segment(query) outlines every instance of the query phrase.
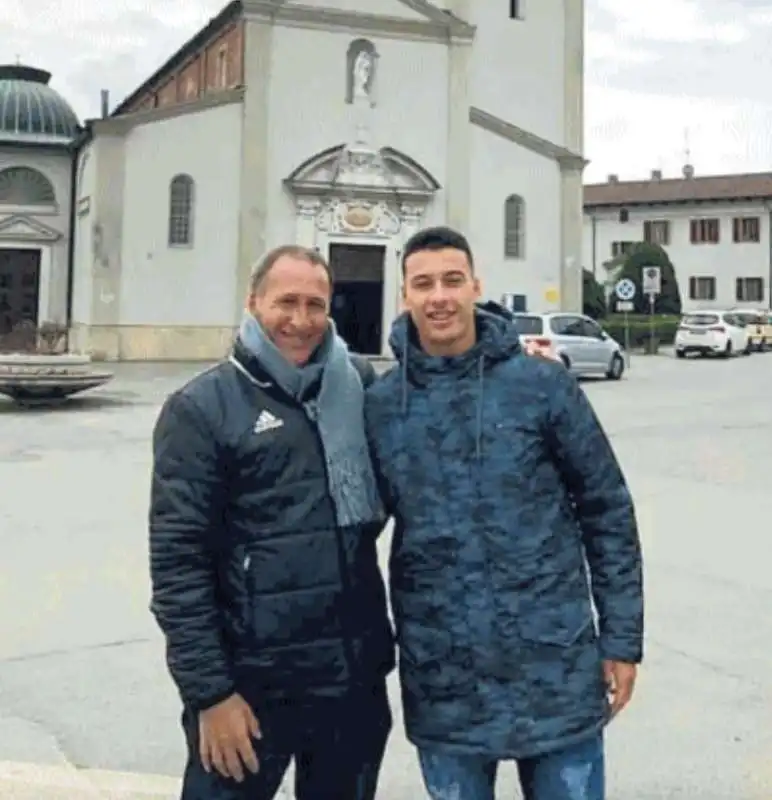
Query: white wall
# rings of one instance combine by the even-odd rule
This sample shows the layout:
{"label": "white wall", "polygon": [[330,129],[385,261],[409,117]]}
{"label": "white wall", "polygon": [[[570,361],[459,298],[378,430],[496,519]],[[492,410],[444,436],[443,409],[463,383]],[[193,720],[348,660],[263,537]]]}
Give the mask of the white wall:
{"label": "white wall", "polygon": [[[230,104],[139,126],[127,134],[121,267],[120,311],[121,325],[194,326],[225,326],[234,324],[237,316],[234,306],[238,236],[241,142],[241,104]],[[179,173],[190,174],[196,185],[193,245],[189,247],[169,247],[168,242],[169,183]]]}
{"label": "white wall", "polygon": [[94,277],[93,273],[95,268],[93,248],[94,243],[92,225],[97,216],[98,193],[97,188],[99,149],[99,142],[92,141],[80,152],[79,157],[76,190],[76,207],[78,211],[75,221],[74,238],[74,265],[72,319],[73,323],[90,324],[92,319]]}
{"label": "white wall", "polygon": [[[477,258],[485,297],[499,301],[504,292],[526,295],[529,310],[549,310],[553,307],[546,301],[545,294],[548,289],[560,289],[561,230],[560,173],[556,163],[521,148],[476,127],[472,135],[473,145],[471,190],[471,243]],[[505,221],[504,210],[506,198],[512,194],[519,194],[525,200],[525,259],[504,259]]]}
{"label": "white wall", "polygon": [[[511,20],[508,16],[508,3],[504,0],[472,0],[463,5],[463,18],[477,27],[472,59],[471,104],[559,145],[565,145],[564,98],[564,79],[565,61],[563,0],[527,0],[523,20]],[[460,5],[450,2],[451,8]]]}
{"label": "white wall", "polygon": [[[269,99],[269,186],[281,187],[283,180],[304,161],[322,150],[350,141],[355,129],[354,108],[346,103],[346,54],[350,42],[359,37],[355,34],[277,26],[274,32]],[[375,107],[372,115],[374,144],[379,147],[388,146],[403,152],[427,169],[440,183],[444,184],[447,145],[448,85],[448,54],[446,45],[368,36],[379,52]],[[295,213],[289,194],[278,189],[270,198],[268,212],[268,246],[291,240],[295,234]],[[437,196],[437,205],[444,205],[441,191]],[[313,60],[300,56],[313,52]]]}
{"label": "white wall", "polygon": [[[601,264],[612,257],[612,242],[617,241],[643,241],[645,220],[670,219],[670,244],[665,247],[675,268],[684,307],[733,306],[737,304],[735,292],[736,278],[758,277],[764,280],[765,294],[768,298],[770,274],[770,210],[760,203],[677,208],[664,206],[641,210],[629,209],[629,222],[619,222],[619,209],[585,213],[583,245],[584,266],[592,270],[594,258],[599,280],[607,275]],[[716,244],[692,244],[690,240],[690,221],[697,218],[721,218],[720,242]],[[761,242],[757,243],[733,243],[732,218],[737,217],[756,217],[760,217]],[[694,276],[715,277],[717,296],[715,302],[689,300],[689,278]]]}

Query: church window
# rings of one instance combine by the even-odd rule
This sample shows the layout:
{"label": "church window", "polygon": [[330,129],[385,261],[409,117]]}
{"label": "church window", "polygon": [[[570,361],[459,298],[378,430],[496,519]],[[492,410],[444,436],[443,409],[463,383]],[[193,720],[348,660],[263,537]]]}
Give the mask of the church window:
{"label": "church window", "polygon": [[217,57],[217,86],[220,88],[227,88],[229,82],[228,79],[228,70],[227,49],[224,45],[218,52]]}
{"label": "church window", "polygon": [[169,223],[168,242],[170,246],[188,246],[192,244],[193,240],[194,193],[195,185],[193,180],[189,175],[181,174],[173,178],[170,185],[169,206]]}
{"label": "church window", "polygon": [[56,205],[56,196],[54,188],[50,180],[37,170],[27,167],[10,167],[0,172],[0,206],[50,207]]}
{"label": "church window", "polygon": [[525,258],[525,203],[522,197],[518,195],[512,195],[505,200],[504,219],[504,241],[505,257],[520,259]]}

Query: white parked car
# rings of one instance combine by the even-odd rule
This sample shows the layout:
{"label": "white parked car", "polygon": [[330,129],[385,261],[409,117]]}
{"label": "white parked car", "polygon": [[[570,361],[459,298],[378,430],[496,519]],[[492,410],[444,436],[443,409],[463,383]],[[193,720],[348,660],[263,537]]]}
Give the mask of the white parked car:
{"label": "white parked car", "polygon": [[726,358],[740,354],[749,354],[751,350],[751,341],[747,327],[743,319],[736,312],[707,310],[687,313],[683,314],[675,339],[675,350],[677,358],[684,358],[692,352],[703,356],[714,355]]}
{"label": "white parked car", "polygon": [[620,380],[625,370],[624,352],[620,344],[607,334],[595,320],[583,315],[559,312],[551,313],[530,313],[520,312],[514,314],[514,323],[524,344],[531,342],[554,353],[573,374],[591,376],[604,376],[613,380]]}

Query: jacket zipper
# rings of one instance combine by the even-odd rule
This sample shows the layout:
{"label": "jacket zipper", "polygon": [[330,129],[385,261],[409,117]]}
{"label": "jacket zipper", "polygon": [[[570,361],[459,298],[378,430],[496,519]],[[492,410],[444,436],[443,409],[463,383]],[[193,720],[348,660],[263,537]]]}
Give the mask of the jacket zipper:
{"label": "jacket zipper", "polygon": [[[345,558],[345,549],[343,544],[341,531],[337,521],[337,511],[330,487],[330,477],[323,443],[316,419],[316,406],[313,404],[314,414],[309,413],[305,407],[302,408],[311,425],[318,444],[321,455],[325,484],[332,508],[339,570],[344,601],[353,596]],[[345,601],[341,608],[341,624],[344,654],[349,664],[349,668],[352,680],[355,680],[357,672],[357,660],[352,647],[349,623],[345,612],[346,606]]]}

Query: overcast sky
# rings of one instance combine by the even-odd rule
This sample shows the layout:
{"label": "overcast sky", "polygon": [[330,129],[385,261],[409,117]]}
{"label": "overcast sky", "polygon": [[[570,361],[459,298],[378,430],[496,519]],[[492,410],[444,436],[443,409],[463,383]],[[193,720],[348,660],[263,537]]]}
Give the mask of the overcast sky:
{"label": "overcast sky", "polygon": [[[588,180],[602,180],[612,171],[624,178],[646,177],[651,169],[662,169],[667,176],[679,174],[687,142],[698,174],[772,170],[772,0],[586,0],[588,33],[586,43],[586,156],[592,161],[587,173]],[[51,83],[71,101],[81,117],[98,114],[100,88],[109,88],[114,104],[145,79],[180,45],[224,5],[223,0],[0,0],[0,62],[13,62],[17,58],[55,73]]]}

